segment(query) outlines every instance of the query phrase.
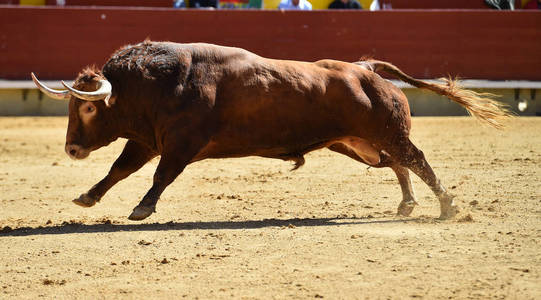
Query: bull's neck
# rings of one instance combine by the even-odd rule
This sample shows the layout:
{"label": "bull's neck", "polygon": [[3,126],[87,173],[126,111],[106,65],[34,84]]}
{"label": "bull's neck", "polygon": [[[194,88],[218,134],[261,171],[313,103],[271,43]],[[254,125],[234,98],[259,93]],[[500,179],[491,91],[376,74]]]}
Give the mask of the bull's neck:
{"label": "bull's neck", "polygon": [[149,110],[141,109],[135,111],[133,107],[126,110],[121,110],[118,115],[117,124],[119,127],[119,137],[129,139],[145,145],[157,151],[155,133],[153,125],[153,121],[148,114]]}

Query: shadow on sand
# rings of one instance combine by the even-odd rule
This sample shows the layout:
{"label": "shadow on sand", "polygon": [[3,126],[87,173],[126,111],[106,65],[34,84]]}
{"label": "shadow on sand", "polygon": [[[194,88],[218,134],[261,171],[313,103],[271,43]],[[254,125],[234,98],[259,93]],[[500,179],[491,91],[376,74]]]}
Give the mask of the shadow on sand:
{"label": "shadow on sand", "polygon": [[415,218],[399,219],[387,219],[381,220],[370,218],[364,218],[339,217],[335,218],[311,218],[301,219],[297,218],[289,219],[268,219],[258,220],[236,221],[198,222],[178,222],[156,223],[134,224],[113,224],[109,222],[98,224],[87,224],[75,222],[70,223],[66,222],[60,225],[31,227],[22,227],[14,229],[6,227],[0,230],[0,237],[9,236],[57,235],[61,234],[88,233],[120,232],[125,231],[162,231],[185,230],[198,230],[251,229],[255,229],[269,227],[281,227],[286,226],[293,227],[332,226],[377,224],[394,223],[404,223],[419,220]]}

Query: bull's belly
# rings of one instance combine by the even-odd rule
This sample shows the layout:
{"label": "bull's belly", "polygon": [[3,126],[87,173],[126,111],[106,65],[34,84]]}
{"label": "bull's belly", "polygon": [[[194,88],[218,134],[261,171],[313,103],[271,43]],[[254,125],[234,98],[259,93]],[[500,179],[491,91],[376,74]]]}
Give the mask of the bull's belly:
{"label": "bull's belly", "polygon": [[211,139],[199,153],[194,160],[199,160],[209,158],[225,158],[234,157],[257,156],[286,159],[291,156],[297,156],[318,148],[324,147],[325,140],[321,141],[315,140],[309,142],[291,141],[289,142],[273,140],[252,140],[254,139],[242,140],[236,138],[232,139],[216,137]]}
{"label": "bull's belly", "polygon": [[374,145],[367,140],[356,136],[339,136],[321,139],[315,138],[311,140],[298,141],[292,141],[288,143],[281,142],[273,143],[267,140],[263,143],[250,143],[240,140],[224,140],[219,138],[211,139],[207,145],[197,154],[193,161],[202,160],[208,158],[227,158],[251,156],[257,156],[295,161],[302,160],[304,163],[303,155],[309,152],[339,143],[345,146],[368,164],[375,165],[380,162],[380,150]]}

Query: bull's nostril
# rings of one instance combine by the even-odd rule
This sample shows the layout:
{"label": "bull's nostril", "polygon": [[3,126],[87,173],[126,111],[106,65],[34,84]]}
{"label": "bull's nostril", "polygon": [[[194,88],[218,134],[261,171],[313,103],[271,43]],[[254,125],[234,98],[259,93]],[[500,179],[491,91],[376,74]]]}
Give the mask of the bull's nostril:
{"label": "bull's nostril", "polygon": [[74,149],[72,149],[69,151],[70,155],[75,156],[75,154],[78,152]]}

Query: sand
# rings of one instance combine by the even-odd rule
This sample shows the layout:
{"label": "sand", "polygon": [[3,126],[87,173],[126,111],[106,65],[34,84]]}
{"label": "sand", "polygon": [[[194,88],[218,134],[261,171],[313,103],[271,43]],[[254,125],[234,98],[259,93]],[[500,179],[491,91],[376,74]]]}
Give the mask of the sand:
{"label": "sand", "polygon": [[141,170],[112,188],[96,206],[83,209],[70,201],[87,190],[106,174],[125,142],[121,140],[92,153],[87,160],[71,161],[63,150],[67,117],[15,118],[0,117],[0,298],[113,299],[117,298],[258,299],[401,299],[410,298],[445,299],[541,299],[541,167],[541,118],[516,118],[504,132],[488,128],[467,117],[413,118],[412,140],[422,150],[442,182],[454,193],[461,211],[454,220],[439,221],[439,203],[426,185],[414,176],[419,205],[409,218],[394,216],[402,193],[391,169],[373,169],[328,150],[321,150],[309,154],[303,167],[293,173],[289,162],[253,157],[238,159],[207,160],[190,165],[163,194],[155,214],[140,223],[126,219],[150,186],[157,160],[153,160]]}

